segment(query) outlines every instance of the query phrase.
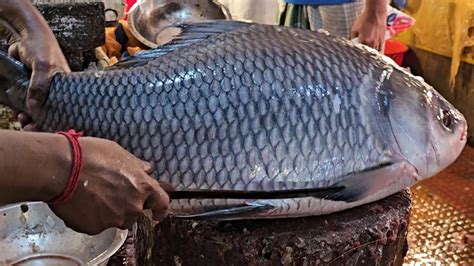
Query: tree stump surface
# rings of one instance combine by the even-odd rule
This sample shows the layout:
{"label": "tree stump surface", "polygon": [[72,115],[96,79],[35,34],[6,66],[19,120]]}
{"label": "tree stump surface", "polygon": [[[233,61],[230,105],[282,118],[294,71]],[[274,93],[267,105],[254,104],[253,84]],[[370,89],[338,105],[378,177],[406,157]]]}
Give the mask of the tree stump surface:
{"label": "tree stump surface", "polygon": [[169,218],[152,230],[150,223],[144,219],[140,223],[133,253],[136,258],[127,261],[138,261],[137,265],[356,265],[401,265],[408,248],[406,240],[411,206],[411,195],[408,189],[379,201],[329,215],[287,219],[228,221],[209,221],[187,220]]}

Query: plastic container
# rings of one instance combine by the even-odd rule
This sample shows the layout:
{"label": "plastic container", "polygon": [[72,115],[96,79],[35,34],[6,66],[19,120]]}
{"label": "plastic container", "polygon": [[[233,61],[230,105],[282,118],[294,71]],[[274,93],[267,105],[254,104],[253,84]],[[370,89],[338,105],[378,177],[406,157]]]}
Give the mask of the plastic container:
{"label": "plastic container", "polygon": [[390,39],[386,40],[384,54],[394,60],[398,65],[402,66],[403,60],[405,55],[408,50],[408,46],[401,42],[396,40]]}
{"label": "plastic container", "polygon": [[124,20],[128,20],[128,14],[130,10],[137,1],[138,0],[126,0],[125,3],[125,13]]}
{"label": "plastic container", "polygon": [[128,12],[133,5],[138,1],[136,0],[126,0],[126,12]]}

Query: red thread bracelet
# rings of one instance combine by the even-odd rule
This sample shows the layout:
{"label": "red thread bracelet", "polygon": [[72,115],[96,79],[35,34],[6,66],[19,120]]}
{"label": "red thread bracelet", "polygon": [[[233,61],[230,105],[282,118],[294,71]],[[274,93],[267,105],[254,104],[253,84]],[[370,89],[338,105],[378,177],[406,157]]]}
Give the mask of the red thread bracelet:
{"label": "red thread bracelet", "polygon": [[83,160],[81,147],[78,140],[79,137],[82,137],[83,133],[81,132],[77,132],[73,130],[70,130],[66,132],[59,132],[57,133],[65,136],[69,141],[71,145],[73,153],[72,164],[70,175],[67,183],[65,188],[62,193],[46,203],[50,204],[55,204],[66,201],[71,197],[78,185],[81,171],[83,167]]}

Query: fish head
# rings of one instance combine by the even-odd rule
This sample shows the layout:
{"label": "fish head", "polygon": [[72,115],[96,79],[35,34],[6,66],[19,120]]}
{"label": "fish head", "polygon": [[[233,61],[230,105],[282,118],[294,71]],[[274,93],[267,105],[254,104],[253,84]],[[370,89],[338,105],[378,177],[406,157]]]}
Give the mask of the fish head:
{"label": "fish head", "polygon": [[467,141],[467,123],[465,117],[449,102],[432,87],[419,77],[398,70],[393,73],[390,79],[390,105],[388,113],[390,127],[401,155],[417,169],[420,178],[428,178],[438,173],[454,162],[461,153]]}
{"label": "fish head", "polygon": [[432,156],[431,165],[428,170],[427,176],[431,176],[439,172],[454,162],[461,153],[464,148],[467,141],[467,122],[462,113],[458,110],[432,87],[429,87],[424,93],[426,98],[428,117],[428,127],[430,147],[427,147],[433,151]]}

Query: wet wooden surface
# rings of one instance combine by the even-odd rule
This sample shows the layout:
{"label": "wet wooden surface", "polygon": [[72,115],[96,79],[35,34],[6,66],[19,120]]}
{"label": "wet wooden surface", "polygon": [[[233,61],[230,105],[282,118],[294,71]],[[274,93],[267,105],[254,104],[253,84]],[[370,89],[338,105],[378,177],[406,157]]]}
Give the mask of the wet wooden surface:
{"label": "wet wooden surface", "polygon": [[155,265],[374,265],[401,265],[406,251],[406,240],[408,221],[411,205],[410,193],[405,191],[376,202],[329,215],[290,219],[255,220],[224,222],[169,219],[155,228],[154,243],[151,262]]}

